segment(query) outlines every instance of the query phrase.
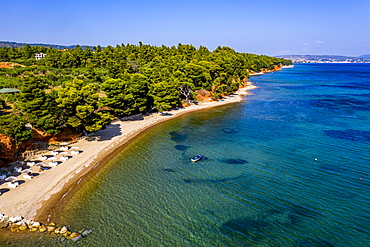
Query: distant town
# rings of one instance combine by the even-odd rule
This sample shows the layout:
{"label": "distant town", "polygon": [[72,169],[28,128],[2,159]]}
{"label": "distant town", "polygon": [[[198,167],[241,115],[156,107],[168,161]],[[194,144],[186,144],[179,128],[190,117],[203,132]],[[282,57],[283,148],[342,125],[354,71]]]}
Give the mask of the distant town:
{"label": "distant town", "polygon": [[370,54],[366,54],[368,55],[364,55],[357,57],[342,56],[332,55],[287,55],[277,56],[278,58],[282,58],[286,59],[291,60],[295,63],[370,63]]}

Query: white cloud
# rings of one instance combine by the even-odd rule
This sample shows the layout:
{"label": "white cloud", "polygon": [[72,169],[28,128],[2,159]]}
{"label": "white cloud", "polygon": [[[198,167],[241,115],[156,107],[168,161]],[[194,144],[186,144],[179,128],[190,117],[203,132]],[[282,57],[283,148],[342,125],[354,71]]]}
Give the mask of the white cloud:
{"label": "white cloud", "polygon": [[325,42],[323,41],[318,40],[316,41],[315,42],[320,44]]}

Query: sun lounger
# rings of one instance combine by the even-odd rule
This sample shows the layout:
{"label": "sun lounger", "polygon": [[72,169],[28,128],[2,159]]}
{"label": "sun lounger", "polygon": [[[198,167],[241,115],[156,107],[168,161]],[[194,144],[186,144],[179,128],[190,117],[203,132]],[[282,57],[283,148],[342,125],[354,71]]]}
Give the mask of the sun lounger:
{"label": "sun lounger", "polygon": [[50,162],[49,165],[54,167],[58,165],[58,162]]}
{"label": "sun lounger", "polygon": [[22,176],[24,177],[22,178],[28,179],[32,179],[33,176],[31,175],[26,174]]}
{"label": "sun lounger", "polygon": [[19,183],[17,182],[11,183],[13,182],[8,182],[8,187],[13,188],[15,188],[19,186]]}
{"label": "sun lounger", "polygon": [[38,160],[47,160],[47,156],[42,156],[38,158],[40,159]]}
{"label": "sun lounger", "polygon": [[70,158],[66,156],[62,156],[61,158],[60,156],[60,160],[65,161],[69,159]]}

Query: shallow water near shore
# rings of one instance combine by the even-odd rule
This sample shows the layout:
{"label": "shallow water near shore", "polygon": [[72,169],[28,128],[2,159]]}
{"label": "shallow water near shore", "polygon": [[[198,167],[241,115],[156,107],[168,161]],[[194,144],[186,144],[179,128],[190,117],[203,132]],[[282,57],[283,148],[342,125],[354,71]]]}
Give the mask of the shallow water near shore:
{"label": "shallow water near shore", "polygon": [[[368,204],[370,197],[370,153],[370,64],[297,64],[294,68],[250,78],[258,87],[242,102],[192,113],[159,125],[139,137],[115,156],[88,182],[75,194],[63,209],[57,222],[61,225],[71,225],[72,230],[95,229],[93,233],[73,245],[80,246],[368,246],[370,242],[370,208]],[[33,246],[52,246],[65,244],[51,238],[36,239],[27,235],[12,245]],[[193,164],[189,158],[201,153],[205,158]]]}

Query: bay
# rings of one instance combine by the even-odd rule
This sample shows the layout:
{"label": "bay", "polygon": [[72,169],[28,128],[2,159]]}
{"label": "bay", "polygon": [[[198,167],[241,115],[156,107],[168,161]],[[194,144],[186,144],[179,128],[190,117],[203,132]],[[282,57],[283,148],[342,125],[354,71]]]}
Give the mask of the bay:
{"label": "bay", "polygon": [[[369,168],[370,160],[370,64],[296,64],[293,68],[254,77],[249,80],[259,87],[242,102],[192,113],[154,127],[136,139],[116,155],[93,177],[77,191],[60,213],[59,224],[65,224],[76,230],[84,229],[95,230],[73,246],[82,246],[367,246],[370,241],[370,209],[368,205],[370,184]],[[66,245],[58,239],[45,238],[36,240],[47,246]],[[193,164],[189,158],[201,153],[205,158]],[[26,240],[32,247],[32,237]]]}

